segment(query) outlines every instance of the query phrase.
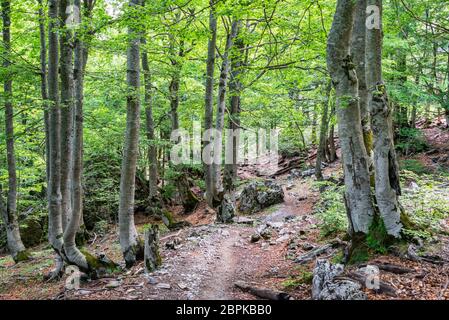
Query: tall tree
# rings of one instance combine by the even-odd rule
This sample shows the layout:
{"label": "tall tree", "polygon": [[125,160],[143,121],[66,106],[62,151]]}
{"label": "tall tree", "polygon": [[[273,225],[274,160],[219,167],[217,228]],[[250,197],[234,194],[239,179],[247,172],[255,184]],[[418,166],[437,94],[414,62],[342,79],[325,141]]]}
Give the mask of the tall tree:
{"label": "tall tree", "polygon": [[224,52],[219,81],[218,96],[217,102],[215,135],[214,138],[214,162],[212,167],[213,193],[213,197],[220,202],[219,196],[223,191],[223,185],[221,177],[222,147],[222,135],[224,126],[224,122],[226,106],[226,94],[228,87],[228,82],[230,70],[230,53],[241,22],[238,19],[231,22],[231,27],[228,34]]}
{"label": "tall tree", "polygon": [[401,193],[399,178],[399,172],[393,138],[392,114],[391,105],[389,101],[385,84],[383,80],[382,73],[382,0],[368,0],[368,5],[375,6],[380,9],[379,18],[379,28],[367,28],[366,45],[366,56],[367,82],[370,89],[369,104],[372,121],[372,128],[374,135],[375,194],[379,211],[384,223],[387,233],[395,237],[399,237],[402,229],[398,197]]}
{"label": "tall tree", "polygon": [[345,203],[352,236],[352,249],[355,249],[368,232],[374,216],[374,211],[371,199],[370,181],[367,154],[363,139],[363,132],[361,124],[358,85],[358,80],[350,52],[350,47],[356,2],[352,0],[338,0],[337,7],[332,26],[329,34],[327,48],[327,64],[336,92],[336,109],[339,125],[339,134],[341,145],[345,183]]}
{"label": "tall tree", "polygon": [[[82,184],[83,162],[83,106],[84,84],[84,52],[85,48],[80,33],[80,29],[75,36],[74,46],[75,50],[73,75],[74,87],[74,134],[71,148],[73,153],[73,166],[71,174],[72,178],[70,189],[71,200],[73,201],[71,207],[71,214],[64,232],[64,252],[69,263],[74,264],[85,270],[89,270],[89,266],[85,256],[76,246],[76,236],[82,222],[83,206],[83,189]],[[74,4],[77,8],[81,8],[81,0],[75,0]],[[76,17],[80,25],[82,18],[80,13],[79,17]]]}
{"label": "tall tree", "polygon": [[49,34],[48,65],[48,91],[50,107],[49,112],[49,164],[49,213],[48,232],[49,242],[57,254],[56,263],[56,267],[49,276],[52,278],[57,277],[62,270],[64,264],[62,255],[63,243],[63,233],[61,209],[61,160],[60,153],[61,141],[60,136],[61,120],[58,69],[59,65],[59,51],[58,40],[59,18],[58,16],[59,0],[49,0],[48,5],[49,26],[48,29]]}
{"label": "tall tree", "polygon": [[[205,138],[204,150],[211,149],[211,144],[213,124],[213,112],[214,100],[213,96],[214,88],[214,81],[215,61],[217,38],[217,23],[214,0],[210,0],[209,27],[209,35],[207,56],[206,79],[205,102],[205,129],[208,134]],[[213,205],[213,186],[212,163],[213,159],[207,155],[203,154],[203,159],[205,176],[206,194],[207,203],[212,207]],[[204,159],[206,155],[210,159]]]}
{"label": "tall tree", "polygon": [[[4,82],[5,129],[7,156],[8,178],[8,190],[6,206],[1,205],[0,210],[6,227],[7,235],[7,242],[9,250],[14,260],[17,262],[28,259],[29,255],[24,246],[21,239],[17,215],[17,184],[16,162],[14,140],[14,120],[13,101],[12,73],[9,69],[11,66],[11,4],[9,0],[2,0],[1,4],[2,8],[3,30],[2,28],[4,50],[3,54],[4,58],[3,66],[7,72]],[[0,198],[4,197],[0,189]]]}
{"label": "tall tree", "polygon": [[355,69],[357,74],[358,82],[360,113],[362,123],[363,135],[367,153],[370,158],[370,168],[371,166],[371,156],[373,147],[371,126],[370,121],[370,116],[368,108],[368,91],[366,77],[366,65],[365,60],[366,48],[365,50],[366,42],[366,16],[367,0],[356,0],[355,17],[351,43],[351,54],[353,58]]}
{"label": "tall tree", "polygon": [[61,175],[61,190],[62,200],[61,204],[62,226],[65,231],[68,221],[70,220],[72,211],[72,188],[71,188],[73,168],[73,121],[74,90],[73,67],[73,35],[71,31],[71,26],[67,25],[70,13],[70,1],[66,0],[59,0],[60,35],[59,39],[60,43],[60,83],[61,97],[60,113],[61,120],[60,132]]}
{"label": "tall tree", "polygon": [[135,181],[138,152],[140,121],[140,47],[141,35],[139,29],[136,25],[137,20],[136,16],[140,5],[140,0],[130,0],[129,3],[130,14],[128,32],[127,71],[128,97],[127,95],[127,115],[125,139],[121,173],[120,190],[119,219],[120,241],[122,251],[127,268],[133,266],[138,258],[142,258],[142,244],[139,237],[134,223]]}

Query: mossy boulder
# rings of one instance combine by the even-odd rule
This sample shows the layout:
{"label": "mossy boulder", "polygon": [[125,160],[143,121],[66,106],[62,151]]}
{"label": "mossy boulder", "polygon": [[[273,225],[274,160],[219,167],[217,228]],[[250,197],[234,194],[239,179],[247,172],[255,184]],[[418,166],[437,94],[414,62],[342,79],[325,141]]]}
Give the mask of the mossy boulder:
{"label": "mossy boulder", "polygon": [[253,214],[258,212],[265,208],[269,207],[276,204],[284,202],[284,192],[280,184],[270,180],[264,181],[258,181],[252,182],[244,188],[240,196],[240,201],[238,209],[245,214]]}

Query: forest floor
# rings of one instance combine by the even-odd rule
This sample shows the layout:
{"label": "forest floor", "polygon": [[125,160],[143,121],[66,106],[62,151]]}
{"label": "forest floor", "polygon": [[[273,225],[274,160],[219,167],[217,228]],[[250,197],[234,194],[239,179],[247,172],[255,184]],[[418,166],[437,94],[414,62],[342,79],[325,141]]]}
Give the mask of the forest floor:
{"label": "forest floor", "polygon": [[[323,238],[320,232],[320,221],[314,214],[315,207],[320,198],[320,191],[313,187],[314,177],[294,179],[293,185],[286,174],[275,179],[284,186],[285,202],[269,208],[258,214],[237,217],[234,224],[214,224],[214,214],[202,203],[191,216],[183,217],[194,226],[161,235],[161,250],[163,261],[161,269],[149,275],[145,274],[142,262],[129,270],[100,279],[84,282],[78,290],[65,290],[65,276],[60,282],[44,282],[41,277],[53,267],[53,251],[44,245],[33,249],[34,260],[15,265],[9,256],[0,257],[0,299],[126,299],[130,300],[155,299],[256,299],[258,298],[235,287],[235,282],[244,281],[254,285],[288,292],[294,299],[311,299],[311,277],[314,261],[300,266],[293,259],[313,249],[328,243],[330,239]],[[399,256],[376,254],[367,264],[381,264],[386,263],[409,268],[410,272],[403,274],[381,271],[380,278],[396,290],[396,297],[367,290],[368,299],[449,299],[449,268],[447,263],[437,264],[423,261],[415,262]],[[433,168],[449,153],[449,132],[433,126],[422,130],[435,152],[421,154],[415,157],[425,165]],[[117,231],[114,226],[106,235],[94,238],[87,248],[96,253],[104,252],[115,261],[121,261]],[[449,236],[437,235],[426,245],[428,250],[449,262]],[[269,226],[270,237],[251,243],[251,236],[262,226]],[[337,162],[325,168],[324,176],[341,177],[341,164]],[[333,259],[342,254],[341,250],[333,249],[319,257]],[[243,170],[239,174],[246,179],[255,179],[251,171]],[[141,229],[146,219],[137,219]],[[358,268],[352,265],[349,270]]]}

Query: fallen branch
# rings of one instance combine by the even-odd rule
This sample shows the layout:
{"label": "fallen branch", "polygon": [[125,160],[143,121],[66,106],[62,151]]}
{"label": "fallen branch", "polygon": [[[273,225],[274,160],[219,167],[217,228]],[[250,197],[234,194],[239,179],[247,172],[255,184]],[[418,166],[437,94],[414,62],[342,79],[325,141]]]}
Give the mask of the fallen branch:
{"label": "fallen branch", "polygon": [[243,291],[251,293],[253,295],[263,299],[274,300],[293,300],[293,298],[287,293],[279,291],[266,288],[255,287],[241,281],[239,281],[234,284],[235,286]]}
{"label": "fallen branch", "polygon": [[318,256],[326,252],[334,246],[331,244],[326,244],[326,245],[319,247],[307,253],[300,256],[293,261],[300,264],[303,264],[309,262],[313,260]]}
{"label": "fallen branch", "polygon": [[[386,271],[391,273],[400,274],[412,273],[416,271],[415,270],[410,268],[400,266],[386,263],[374,263],[373,265],[377,266],[380,270]],[[362,264],[358,266],[361,267],[365,267],[368,265],[364,264]]]}
{"label": "fallen branch", "polygon": [[363,286],[366,288],[374,290],[376,293],[380,293],[385,294],[389,296],[395,297],[397,296],[396,291],[392,286],[381,280],[379,280],[379,288],[377,289],[368,288],[366,283],[371,283],[371,281],[367,280],[367,276],[364,275],[356,272],[351,273],[347,274],[347,277],[358,282]]}

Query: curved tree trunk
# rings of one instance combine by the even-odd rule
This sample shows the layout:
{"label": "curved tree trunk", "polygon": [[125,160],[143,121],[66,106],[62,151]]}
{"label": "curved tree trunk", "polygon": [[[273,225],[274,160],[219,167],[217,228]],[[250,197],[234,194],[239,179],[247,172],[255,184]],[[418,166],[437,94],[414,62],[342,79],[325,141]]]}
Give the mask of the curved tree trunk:
{"label": "curved tree trunk", "polygon": [[[84,46],[79,35],[76,35],[75,42],[74,78],[75,86],[75,119],[73,145],[73,177],[71,189],[73,192],[73,200],[72,213],[64,233],[64,252],[69,263],[74,264],[85,270],[89,270],[89,266],[85,256],[76,246],[76,236],[79,229],[83,212],[83,189],[82,184],[83,162],[83,100],[84,88],[83,83],[84,77]],[[80,0],[75,0],[74,5],[80,7]]]}
{"label": "curved tree trunk", "polygon": [[[121,173],[120,192],[119,217],[120,244],[127,267],[133,266],[138,258],[142,258],[142,244],[138,236],[134,221],[134,211],[135,181],[138,151],[140,120],[140,98],[139,94],[140,86],[140,36],[138,30],[130,26],[128,31],[129,39],[127,58],[127,82],[129,89],[127,100],[127,118],[125,139]],[[132,10],[136,9],[135,7],[140,4],[140,0],[130,0],[129,4]]]}
{"label": "curved tree trunk", "polygon": [[341,144],[346,189],[345,194],[345,200],[348,217],[350,224],[350,232],[355,240],[357,234],[367,234],[373,220],[374,212],[371,196],[367,153],[364,145],[360,114],[360,109],[358,101],[358,82],[352,58],[349,52],[355,8],[355,0],[338,0],[337,8],[331,30],[329,34],[327,50],[327,64],[336,92],[337,103],[336,110],[339,123],[339,136]]}
{"label": "curved tree trunk", "polygon": [[377,204],[382,218],[388,234],[399,238],[402,228],[400,213],[401,213],[398,198],[401,193],[399,179],[399,173],[393,139],[392,112],[386,89],[382,77],[382,0],[368,0],[368,4],[377,6],[380,10],[380,29],[372,28],[367,30],[367,53],[366,57],[367,75],[367,81],[370,89],[370,97],[369,102],[372,121],[372,126],[374,137],[375,189]]}
{"label": "curved tree trunk", "polygon": [[[7,157],[8,177],[8,190],[6,208],[2,203],[0,209],[6,228],[8,248],[14,260],[17,262],[28,259],[29,255],[26,250],[22,242],[17,217],[17,183],[16,164],[14,140],[14,123],[13,119],[14,115],[12,100],[13,95],[12,80],[12,74],[8,69],[11,64],[10,58],[11,48],[11,9],[9,0],[2,0],[1,4],[2,10],[3,27],[2,34],[3,32],[4,59],[3,66],[7,72],[4,82],[5,129]],[[1,202],[3,196],[0,189],[0,194]]]}

